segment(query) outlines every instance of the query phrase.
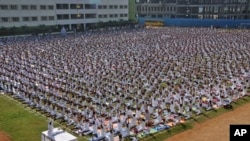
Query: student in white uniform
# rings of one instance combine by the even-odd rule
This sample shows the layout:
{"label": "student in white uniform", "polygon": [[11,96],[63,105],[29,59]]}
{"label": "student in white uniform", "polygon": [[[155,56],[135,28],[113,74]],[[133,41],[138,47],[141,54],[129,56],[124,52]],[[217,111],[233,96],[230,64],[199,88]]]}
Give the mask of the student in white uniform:
{"label": "student in white uniform", "polygon": [[129,126],[129,128],[131,128],[135,126],[136,126],[137,122],[136,124],[137,121],[136,116],[134,113],[131,121],[131,122]]}
{"label": "student in white uniform", "polygon": [[145,123],[145,119],[141,119],[140,122],[139,126],[137,126],[137,128],[138,132],[139,132],[143,131],[146,127]]}
{"label": "student in white uniform", "polygon": [[53,128],[54,128],[53,124],[53,120],[51,118],[48,124],[48,136],[52,137],[53,133]]}

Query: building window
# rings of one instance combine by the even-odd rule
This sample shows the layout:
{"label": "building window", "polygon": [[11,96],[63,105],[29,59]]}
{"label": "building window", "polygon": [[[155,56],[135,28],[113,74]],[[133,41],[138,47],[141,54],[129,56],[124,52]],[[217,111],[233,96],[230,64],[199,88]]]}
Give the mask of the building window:
{"label": "building window", "polygon": [[113,14],[110,14],[109,17],[112,18],[113,18]]}
{"label": "building window", "polygon": [[111,5],[110,4],[109,9],[113,9],[113,5]]}
{"label": "building window", "polygon": [[107,17],[106,13],[105,15],[103,15],[104,18],[108,18]]}
{"label": "building window", "polygon": [[216,6],[214,8],[214,13],[218,13],[219,12],[219,8],[220,7]]}
{"label": "building window", "polygon": [[18,8],[18,6],[16,5],[10,5],[10,9],[13,10],[17,10]]}
{"label": "building window", "polygon": [[67,14],[59,14],[58,16],[57,14],[57,19],[60,20],[65,20],[69,19],[69,15]]}
{"label": "building window", "polygon": [[203,7],[199,7],[198,12],[199,13],[203,13]]}
{"label": "building window", "polygon": [[49,20],[54,20],[55,19],[54,16],[49,16]]}
{"label": "building window", "polygon": [[71,14],[71,19],[83,19],[83,14]]}
{"label": "building window", "polygon": [[117,18],[118,16],[118,14],[114,14],[114,17]]}
{"label": "building window", "polygon": [[213,15],[213,19],[218,19],[218,15]]}
{"label": "building window", "polygon": [[237,12],[240,12],[241,10],[241,8],[239,7],[237,7]]}
{"label": "building window", "polygon": [[96,9],[96,4],[85,4],[85,9]]}
{"label": "building window", "polygon": [[124,14],[124,17],[128,17],[128,14]]}
{"label": "building window", "polygon": [[29,21],[29,17],[23,17],[23,21],[26,21],[24,22]]}
{"label": "building window", "polygon": [[120,5],[120,9],[123,9],[123,5]]}
{"label": "building window", "polygon": [[148,15],[144,14],[139,14],[139,17],[146,17]]}
{"label": "building window", "polygon": [[14,22],[19,22],[19,17],[13,17],[12,20]]}
{"label": "building window", "polygon": [[120,14],[120,17],[123,17],[123,14]]}
{"label": "building window", "polygon": [[35,5],[31,5],[30,8],[32,10],[36,10],[37,8],[37,6]]}
{"label": "building window", "polygon": [[235,7],[233,5],[231,8],[231,12],[235,12]]}
{"label": "building window", "polygon": [[103,18],[103,15],[98,15],[98,18]]}
{"label": "building window", "polygon": [[50,10],[54,10],[54,6],[53,5],[49,5],[48,8]]}
{"label": "building window", "polygon": [[89,13],[90,14],[86,14],[85,17],[87,19],[92,19],[96,18],[96,14],[94,12],[93,14]]}
{"label": "building window", "polygon": [[31,17],[31,20],[34,21],[38,21],[38,18],[36,17]]}
{"label": "building window", "polygon": [[198,19],[203,19],[203,15],[198,15]]}
{"label": "building window", "polygon": [[8,18],[7,17],[3,17],[1,18],[2,22],[8,22]]}
{"label": "building window", "polygon": [[83,9],[83,4],[71,4],[70,7],[70,9]]}
{"label": "building window", "polygon": [[107,5],[103,5],[103,9],[107,9]]}
{"label": "building window", "polygon": [[28,5],[23,5],[21,6],[22,10],[28,10]]}
{"label": "building window", "polygon": [[83,14],[77,14],[77,18],[81,18],[79,19],[83,18]]}
{"label": "building window", "polygon": [[8,10],[8,5],[0,5],[0,9],[3,10]]}
{"label": "building window", "polygon": [[102,5],[98,5],[98,9],[102,9]]}
{"label": "building window", "polygon": [[77,4],[76,7],[78,9],[83,9],[83,5],[81,4]]}
{"label": "building window", "polygon": [[69,9],[69,5],[67,4],[56,4],[56,9]]}
{"label": "building window", "polygon": [[224,8],[224,12],[228,12],[229,8],[230,7],[225,6]]}
{"label": "building window", "polygon": [[46,5],[41,5],[40,8],[42,10],[46,10]]}
{"label": "building window", "polygon": [[128,5],[124,5],[124,9],[127,9],[128,7]]}
{"label": "building window", "polygon": [[46,21],[47,20],[47,16],[42,16],[41,19],[41,21]]}
{"label": "building window", "polygon": [[114,5],[114,9],[117,9],[119,7],[116,5]]}

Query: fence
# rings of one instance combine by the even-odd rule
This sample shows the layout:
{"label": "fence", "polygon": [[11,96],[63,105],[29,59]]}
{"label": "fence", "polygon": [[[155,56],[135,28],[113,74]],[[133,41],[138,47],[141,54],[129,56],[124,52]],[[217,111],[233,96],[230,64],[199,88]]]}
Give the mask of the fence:
{"label": "fence", "polygon": [[[188,27],[211,27],[211,25],[215,27],[222,28],[227,28],[225,27],[232,28],[240,28],[240,27],[242,23],[246,24],[250,24],[250,19],[238,19],[234,20],[230,19],[195,19],[177,18],[152,18],[155,19],[164,20],[165,25],[168,26]],[[145,20],[149,19],[153,19],[151,18],[138,18],[138,20],[139,24],[144,25]]]}

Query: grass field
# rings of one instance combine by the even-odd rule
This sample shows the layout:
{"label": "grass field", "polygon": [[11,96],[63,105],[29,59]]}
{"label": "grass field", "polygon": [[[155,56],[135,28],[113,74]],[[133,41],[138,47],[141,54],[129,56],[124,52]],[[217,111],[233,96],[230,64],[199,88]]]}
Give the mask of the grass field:
{"label": "grass field", "polygon": [[40,137],[41,132],[47,129],[47,124],[46,118],[36,114],[24,109],[28,109],[29,108],[24,108],[24,106],[12,100],[5,96],[1,95],[0,96],[0,110],[1,108],[0,117],[0,129],[5,131],[11,138],[11,140],[16,141],[25,141],[29,140],[36,141],[41,140],[41,135]]}
{"label": "grass field", "polygon": [[[41,139],[41,132],[47,130],[48,118],[37,112],[10,98],[1,94],[0,95],[0,130],[2,130],[6,132],[10,137],[12,141],[40,141]],[[81,141],[83,141],[87,140],[82,137],[77,140]],[[62,126],[57,123],[55,123],[55,127],[59,126],[61,127]]]}
{"label": "grass field", "polygon": [[[41,140],[41,132],[47,130],[47,128],[48,118],[44,116],[38,112],[29,108],[7,96],[1,95],[0,93],[0,130],[4,131],[10,136],[12,141],[37,141]],[[171,136],[191,128],[196,123],[202,122],[208,119],[210,119],[229,111],[222,108],[216,111],[210,111],[203,114],[188,121],[184,124],[181,124],[170,130],[165,131],[151,135],[141,140],[150,141],[162,141]],[[250,103],[250,97],[246,97],[246,98],[238,100],[237,103],[233,104],[234,108],[236,108],[246,103]],[[78,138],[79,141],[83,141],[87,140],[86,138],[82,137]],[[55,127],[59,126],[61,127],[65,125],[60,125],[57,123],[55,123]]]}

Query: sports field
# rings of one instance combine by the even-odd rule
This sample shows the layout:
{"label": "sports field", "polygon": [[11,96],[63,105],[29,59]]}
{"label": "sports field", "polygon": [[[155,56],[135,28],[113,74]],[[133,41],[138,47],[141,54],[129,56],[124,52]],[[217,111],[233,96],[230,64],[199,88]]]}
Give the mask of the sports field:
{"label": "sports field", "polygon": [[[250,97],[243,98],[245,99],[240,99],[237,103],[233,104],[235,110],[229,110],[221,109],[217,111],[212,111],[189,121],[188,122],[195,126],[193,128],[178,134],[177,133],[181,130],[170,131],[166,131],[152,136],[142,140],[156,141],[160,141],[164,140],[169,141],[212,141],[229,141],[229,124],[250,124],[250,110],[249,112],[250,105]],[[19,103],[4,95],[0,95],[0,107],[1,111],[0,116],[0,141],[19,141],[36,140],[40,140],[40,133],[47,129],[47,119],[43,116],[27,107],[26,107]],[[79,141],[86,140],[83,138],[79,138]],[[58,124],[55,125],[58,126]]]}

